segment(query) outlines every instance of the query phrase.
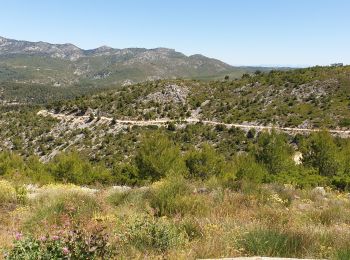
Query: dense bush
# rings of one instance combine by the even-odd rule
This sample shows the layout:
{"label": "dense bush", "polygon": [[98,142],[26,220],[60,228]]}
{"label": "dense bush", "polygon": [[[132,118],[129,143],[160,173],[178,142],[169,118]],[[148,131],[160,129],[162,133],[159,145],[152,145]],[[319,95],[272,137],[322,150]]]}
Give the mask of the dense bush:
{"label": "dense bush", "polygon": [[180,148],[163,135],[155,134],[157,135],[145,136],[136,156],[135,161],[137,168],[138,166],[139,174],[140,178],[144,180],[155,181],[160,179],[168,175],[175,175],[179,174],[181,175],[185,174],[187,170],[184,162],[180,153]]}
{"label": "dense bush", "polygon": [[112,171],[112,172],[113,177],[117,183],[122,184],[133,186],[136,185],[142,185],[144,181],[141,177],[140,177],[138,168],[133,164],[127,163],[123,163],[121,164],[115,165]]}
{"label": "dense bush", "polygon": [[212,146],[205,144],[201,150],[193,150],[188,152],[185,159],[186,165],[189,171],[189,176],[192,178],[198,178],[204,180],[214,176],[222,177],[227,171],[230,171],[229,166],[225,159],[222,155],[218,154]]}
{"label": "dense bush", "polygon": [[46,184],[55,182],[65,182],[78,184],[82,185],[99,183],[104,184],[112,182],[113,178],[110,170],[100,164],[93,164],[76,152],[63,153],[55,157],[53,161],[47,164],[40,162],[38,158],[33,156],[29,157],[26,161],[18,155],[8,152],[0,153],[0,176],[17,182],[18,183],[27,183],[33,182],[39,184]]}
{"label": "dense bush", "polygon": [[[220,143],[217,147],[207,144],[195,148],[189,144],[183,144],[181,140],[187,135],[196,136],[203,130],[201,126],[196,125],[188,128],[182,133],[170,134],[161,130],[151,131],[143,136],[140,145],[136,150],[136,155],[120,162],[108,162],[108,169],[103,162],[91,162],[84,156],[74,151],[59,154],[50,163],[41,163],[37,157],[31,156],[25,159],[18,155],[8,152],[0,152],[0,177],[16,182],[19,186],[24,183],[32,183],[45,184],[54,182],[71,183],[80,185],[111,184],[115,183],[133,186],[140,186],[157,181],[169,176],[182,176],[186,178],[204,181],[211,179],[216,181],[227,188],[234,188],[248,182],[252,184],[277,182],[293,184],[302,187],[308,187],[329,185],[342,190],[350,189],[350,142],[346,139],[333,138],[328,132],[317,132],[305,137],[297,137],[290,141],[286,135],[272,131],[272,133],[262,132],[246,146],[245,151],[230,150],[232,154],[228,155],[232,142]],[[296,165],[293,159],[294,148],[296,144],[303,155],[302,164]],[[240,132],[233,129],[222,134],[236,134],[242,137]],[[204,128],[208,135],[214,134],[209,129]],[[240,139],[234,142],[241,142]]]}
{"label": "dense bush", "polygon": [[25,164],[23,158],[16,154],[8,152],[4,152],[0,153],[0,176],[4,176],[8,175],[12,176],[16,174],[20,174],[23,170],[24,172]]}
{"label": "dense bush", "polygon": [[34,156],[30,156],[26,161],[26,165],[25,176],[32,182],[38,184],[44,184],[53,183],[55,180],[54,176],[49,172],[48,168],[50,168],[50,165],[46,165],[40,162],[38,157]]}
{"label": "dense bush", "polygon": [[10,152],[2,152],[0,155],[0,176],[13,180],[19,183],[22,182],[26,182],[30,181],[41,184],[45,184],[54,181],[54,178],[48,173],[46,165],[40,162],[38,158],[34,156],[30,156],[26,161],[18,155]]}
{"label": "dense bush", "polygon": [[153,250],[163,252],[167,251],[167,250],[177,246],[186,241],[186,237],[185,233],[178,228],[172,221],[164,218],[156,218],[144,215],[141,215],[128,220],[126,224],[125,223],[126,228],[125,233],[121,235],[126,242],[137,248],[141,250]]}
{"label": "dense bush", "polygon": [[57,181],[79,184],[85,184],[102,183],[102,184],[111,182],[112,176],[111,172],[103,166],[99,165],[92,165],[88,160],[83,158],[76,152],[66,154],[62,154],[56,157],[49,167],[49,171],[55,179]]}
{"label": "dense bush", "polygon": [[206,211],[207,203],[198,195],[191,194],[193,193],[193,189],[183,177],[179,176],[177,177],[170,177],[162,181],[154,183],[150,191],[148,199],[150,204],[155,210],[156,215],[160,216],[181,214],[182,215],[201,212]]}
{"label": "dense bush", "polygon": [[35,259],[39,260],[54,259],[105,259],[109,257],[114,253],[114,249],[109,245],[108,238],[103,229],[100,227],[94,230],[94,234],[89,234],[78,228],[70,231],[66,230],[59,235],[52,235],[48,234],[39,238],[39,239],[29,236],[30,237],[23,237],[20,233],[16,235],[17,237],[13,247],[6,255],[5,259],[9,260],[26,259]]}
{"label": "dense bush", "polygon": [[284,171],[289,168],[293,165],[292,158],[292,150],[288,143],[285,135],[276,133],[274,130],[271,134],[263,132],[258,137],[257,144],[255,152],[255,155],[258,161],[265,165],[269,173],[275,175]]}
{"label": "dense bush", "polygon": [[236,170],[236,177],[238,181],[243,182],[255,183],[256,184],[261,183],[265,180],[267,173],[267,171],[264,166],[256,162],[253,156],[245,154],[241,154],[243,155],[236,156],[234,160],[234,166]]}
{"label": "dense bush", "polygon": [[304,148],[303,161],[305,165],[309,165],[317,169],[320,175],[325,176],[332,176],[336,175],[338,171],[339,165],[337,158],[338,149],[331,135],[325,131],[313,133],[307,141]]}
{"label": "dense bush", "polygon": [[291,171],[286,171],[277,175],[273,176],[269,176],[268,182],[276,182],[282,184],[291,184],[301,188],[311,188],[317,186],[326,186],[330,185],[330,179],[324,176],[319,175],[317,169],[306,167],[298,167],[298,168]]}
{"label": "dense bush", "polygon": [[14,202],[16,201],[16,197],[17,197],[15,188],[12,186],[10,182],[4,180],[0,180],[0,204],[2,204]]}
{"label": "dense bush", "polygon": [[69,253],[63,246],[61,240],[51,239],[44,241],[39,240],[32,237],[27,237],[29,238],[21,239],[15,241],[14,246],[10,252],[4,258],[9,260],[26,259],[66,259],[69,257],[65,252]]}

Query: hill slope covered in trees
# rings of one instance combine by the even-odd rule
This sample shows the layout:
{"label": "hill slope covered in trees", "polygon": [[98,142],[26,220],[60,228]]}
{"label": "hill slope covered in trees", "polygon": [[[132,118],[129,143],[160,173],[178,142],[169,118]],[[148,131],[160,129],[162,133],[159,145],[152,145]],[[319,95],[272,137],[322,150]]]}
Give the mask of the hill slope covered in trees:
{"label": "hill slope covered in trees", "polygon": [[[46,107],[10,106],[3,106],[0,120],[1,128],[1,146],[3,150],[12,150],[26,156],[37,155],[45,162],[50,161],[59,153],[78,150],[91,161],[103,163],[109,168],[118,167],[122,164],[132,163],[145,136],[157,133],[164,135],[177,144],[182,152],[186,152],[195,147],[200,147],[207,143],[226,158],[230,160],[233,155],[242,152],[251,152],[258,142],[255,129],[241,129],[223,124],[226,123],[239,123],[245,125],[266,125],[275,126],[277,131],[279,126],[304,129],[330,129],[347,130],[349,123],[349,97],[350,67],[316,67],[289,71],[273,71],[266,73],[245,74],[241,79],[205,82],[196,80],[160,80],[128,86],[94,95],[53,103]],[[288,154],[291,159],[294,152],[304,150],[303,136],[287,131],[285,141],[290,147]],[[342,150],[347,141],[335,142],[334,151]],[[202,124],[208,119],[219,123],[211,124]],[[161,120],[162,124],[146,122],[150,120]],[[133,121],[146,123],[133,125]]]}

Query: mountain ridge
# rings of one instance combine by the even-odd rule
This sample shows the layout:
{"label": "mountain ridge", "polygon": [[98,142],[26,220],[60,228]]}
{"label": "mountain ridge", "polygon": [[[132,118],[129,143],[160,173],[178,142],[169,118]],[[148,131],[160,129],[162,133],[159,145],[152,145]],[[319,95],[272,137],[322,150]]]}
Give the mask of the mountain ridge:
{"label": "mountain ridge", "polygon": [[117,49],[107,46],[101,46],[95,49],[85,50],[70,43],[58,44],[53,44],[41,41],[33,42],[9,39],[0,37],[0,90],[1,94],[0,101],[29,103],[44,103],[57,98],[69,98],[98,91],[107,88],[117,88],[124,85],[161,79],[171,79],[182,78],[186,79],[221,80],[228,76],[232,78],[239,78],[246,73],[252,73],[256,70],[271,70],[267,68],[245,67],[235,67],[218,60],[198,54],[188,56],[173,49],[161,47],[152,49],[140,48],[133,48]]}
{"label": "mountain ridge", "polygon": [[[68,58],[72,60],[76,58],[86,57],[93,56],[95,53],[108,55],[112,53],[112,54],[116,54],[119,52],[132,51],[134,50],[147,52],[148,51],[164,53],[174,53],[181,54],[188,58],[201,58],[212,59],[220,62],[231,67],[235,67],[216,59],[207,57],[201,54],[186,55],[171,48],[162,47],[150,48],[133,47],[123,48],[114,48],[109,46],[103,45],[96,48],[88,49],[84,49],[77,46],[71,43],[51,43],[43,41],[32,41],[20,40],[12,39],[0,36],[0,56],[4,55],[13,54],[49,54],[56,50],[64,52],[65,56],[60,56],[54,55],[53,58]],[[11,44],[20,49],[6,48],[6,46],[12,47]],[[75,52],[78,57],[70,56],[71,52]]]}

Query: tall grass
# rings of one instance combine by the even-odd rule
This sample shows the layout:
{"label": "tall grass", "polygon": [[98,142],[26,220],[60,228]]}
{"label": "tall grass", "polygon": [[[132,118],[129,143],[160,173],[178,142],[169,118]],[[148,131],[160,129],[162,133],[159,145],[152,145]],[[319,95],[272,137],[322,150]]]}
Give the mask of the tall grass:
{"label": "tall grass", "polygon": [[349,260],[350,258],[350,247],[348,248],[338,250],[332,258],[332,259],[337,260]]}
{"label": "tall grass", "polygon": [[240,241],[240,244],[244,249],[247,254],[253,256],[258,255],[274,257],[298,257],[302,256],[305,251],[308,244],[307,238],[302,234],[288,232],[276,230],[268,229],[258,229],[247,232]]}
{"label": "tall grass", "polygon": [[87,194],[76,192],[68,192],[64,194],[59,194],[50,198],[33,202],[32,209],[32,213],[30,218],[26,221],[25,225],[26,229],[32,231],[39,227],[43,225],[50,225],[61,226],[68,224],[82,223],[86,220],[91,219],[95,212],[100,211],[100,206],[97,200],[94,196]]}
{"label": "tall grass", "polygon": [[[206,184],[201,181],[192,181],[179,177],[168,177],[147,187],[135,188],[122,192],[108,188],[98,191],[73,185],[48,185],[34,189],[24,205],[17,199],[16,190],[11,183],[1,182],[0,193],[12,195],[5,201],[14,201],[0,208],[0,245],[6,239],[12,242],[12,234],[18,231],[24,232],[24,237],[32,237],[38,241],[47,231],[50,235],[59,232],[68,233],[76,228],[84,229],[94,235],[91,228],[97,224],[103,226],[108,234],[108,243],[118,248],[112,259],[135,258],[159,259],[161,257],[173,259],[217,258],[243,256],[256,256],[340,259],[350,259],[348,243],[350,237],[349,226],[349,214],[350,206],[347,195],[330,191],[326,199],[311,200],[311,194],[302,190],[287,190],[282,186],[258,185],[256,190],[252,189],[236,191],[224,188],[217,183],[201,193],[197,192]],[[6,243],[10,251],[12,245]],[[293,195],[298,193],[299,197]]]}

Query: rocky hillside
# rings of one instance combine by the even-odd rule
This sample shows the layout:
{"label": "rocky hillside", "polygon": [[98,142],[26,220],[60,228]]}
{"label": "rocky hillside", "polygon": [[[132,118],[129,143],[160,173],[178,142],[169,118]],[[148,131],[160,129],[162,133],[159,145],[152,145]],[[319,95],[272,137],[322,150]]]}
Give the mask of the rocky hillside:
{"label": "rocky hillside", "polygon": [[350,125],[349,97],[350,93],[350,66],[343,67],[318,67],[288,71],[272,71],[268,73],[256,73],[252,75],[245,75],[241,80],[212,81],[208,82],[192,80],[164,80],[142,83],[131,86],[126,86],[118,90],[109,91],[87,97],[83,97],[75,100],[64,102],[54,105],[54,110],[60,113],[70,113],[91,114],[112,117],[119,119],[143,120],[166,119],[178,119],[195,118],[201,120],[208,120],[230,124],[237,123],[286,127],[311,128],[347,129]]}
{"label": "rocky hillside", "polygon": [[[91,158],[98,161],[124,160],[132,154],[144,134],[159,130],[174,134],[173,138],[179,142],[185,150],[189,144],[199,145],[204,142],[209,142],[228,157],[234,152],[246,149],[255,133],[273,126],[288,133],[293,140],[295,133],[308,134],[314,129],[326,128],[337,134],[343,132],[349,135],[350,121],[349,101],[350,91],[350,67],[316,67],[285,72],[277,71],[247,75],[239,80],[213,81],[209,82],[196,80],[161,80],[141,83],[71,100],[56,102],[44,107],[30,107],[22,105],[0,106],[0,149],[5,150],[10,149],[26,155],[37,154],[45,161],[52,158],[61,151],[76,149],[85,153]],[[289,129],[300,129],[295,131]]]}
{"label": "rocky hillside", "polygon": [[[245,73],[255,71],[257,68],[233,67],[218,60],[199,55],[187,56],[172,49],[161,48],[151,49],[136,48],[116,49],[105,46],[90,50],[83,50],[71,44],[52,44],[44,42],[32,42],[12,40],[0,37],[0,87],[6,95],[7,101],[38,102],[50,100],[53,96],[62,98],[76,96],[83,93],[87,93],[92,89],[133,84],[139,82],[160,79],[182,78],[209,79],[222,78],[228,75],[232,78],[239,77]],[[36,92],[36,95],[31,95],[31,92]]]}

